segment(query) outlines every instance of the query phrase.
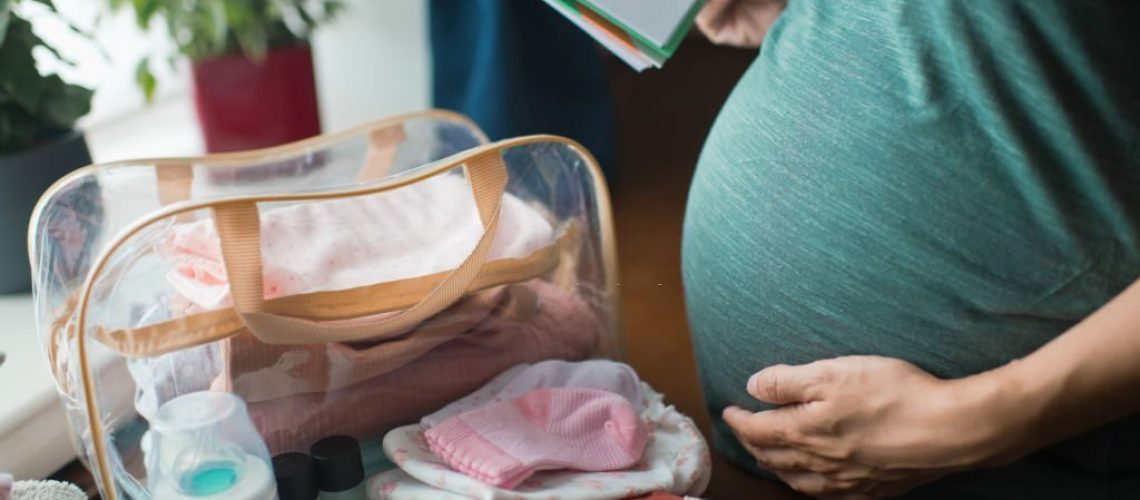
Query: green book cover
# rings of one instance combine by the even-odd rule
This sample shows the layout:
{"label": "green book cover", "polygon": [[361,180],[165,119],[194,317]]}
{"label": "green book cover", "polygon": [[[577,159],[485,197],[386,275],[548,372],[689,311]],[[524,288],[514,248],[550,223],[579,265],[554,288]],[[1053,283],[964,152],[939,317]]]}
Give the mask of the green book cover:
{"label": "green book cover", "polygon": [[[587,6],[583,5],[580,0],[543,0],[599,41],[598,42],[605,46],[638,71],[645,69],[642,64],[647,64],[658,67],[662,66],[668,56],[665,52],[649,43],[643,42],[608,19]],[[642,59],[644,63],[637,62],[628,58],[633,54]]]}
{"label": "green book cover", "polygon": [[[580,3],[611,23],[632,37],[638,48],[655,59],[664,60],[671,57],[684,38],[694,22],[696,16],[705,0],[577,0],[561,0],[569,5]],[[646,15],[638,19],[643,11]],[[677,14],[682,14],[678,19]]]}

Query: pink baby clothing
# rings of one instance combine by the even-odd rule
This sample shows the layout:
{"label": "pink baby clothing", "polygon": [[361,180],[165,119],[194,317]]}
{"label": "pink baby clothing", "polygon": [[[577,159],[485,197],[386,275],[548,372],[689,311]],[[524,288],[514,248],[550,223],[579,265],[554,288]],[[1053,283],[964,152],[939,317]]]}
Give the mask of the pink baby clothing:
{"label": "pink baby clothing", "polygon": [[[440,175],[397,189],[366,196],[281,206],[262,210],[261,235],[264,292],[266,299],[317,291],[339,290],[437,273],[455,268],[473,249],[483,230],[467,181],[459,175]],[[201,309],[214,309],[227,306],[232,302],[217,234],[210,219],[172,226],[159,244],[159,252],[174,264],[166,279],[179,296]],[[524,256],[553,243],[553,227],[540,213],[510,193],[503,198],[498,226],[488,260]]]}
{"label": "pink baby clothing", "polygon": [[0,500],[10,500],[13,487],[13,476],[6,474],[0,473]]}
{"label": "pink baby clothing", "polygon": [[[272,452],[303,451],[316,440],[328,435],[347,434],[362,440],[373,439],[398,426],[410,423],[473,391],[510,367],[523,363],[533,363],[549,359],[582,360],[594,354],[606,322],[577,295],[542,280],[533,280],[524,284],[530,294],[507,293],[505,300],[478,324],[394,370],[358,383],[327,392],[311,392],[248,403],[250,415]],[[269,365],[287,372],[292,353],[284,352],[279,362]],[[244,374],[233,373],[239,380]],[[417,335],[414,329],[408,337]]]}
{"label": "pink baby clothing", "polygon": [[455,416],[492,403],[516,399],[531,391],[544,388],[588,388],[608,391],[621,395],[640,411],[645,406],[640,381],[635,371],[626,364],[602,359],[582,361],[567,361],[554,359],[532,364],[525,364],[514,366],[474,392],[422,418],[421,423],[425,429],[429,429]]}
{"label": "pink baby clothing", "polygon": [[303,393],[316,393],[333,391],[361,383],[396,370],[425,355],[435,348],[471,331],[495,313],[501,322],[511,315],[524,322],[534,313],[524,303],[534,302],[520,295],[534,294],[529,286],[521,284],[493,288],[468,296],[446,310],[425,321],[407,334],[381,341],[349,344],[331,343],[296,345],[265,345],[247,331],[228,339],[232,391],[240,395],[248,404]]}
{"label": "pink baby clothing", "polygon": [[[154,357],[128,358],[127,366],[137,385],[136,408],[145,418],[152,418],[161,404],[182,394],[210,389],[237,393],[249,404],[306,393],[318,393],[342,389],[398,369],[435,348],[471,331],[494,314],[499,322],[533,316],[537,301],[533,290],[548,288],[541,284],[522,284],[494,288],[471,295],[443,312],[425,321],[414,330],[415,335],[405,335],[379,343],[280,345],[263,344],[246,330],[228,339]],[[561,312],[578,311],[570,308]]]}
{"label": "pink baby clothing", "polygon": [[639,414],[649,434],[641,459],[625,470],[605,472],[586,472],[567,470],[540,471],[532,475],[512,490],[498,488],[452,469],[431,450],[421,425],[410,425],[398,428],[385,435],[383,445],[386,455],[399,467],[373,476],[368,483],[369,500],[473,499],[546,500],[553,498],[584,500],[618,500],[658,491],[681,495],[700,495],[707,486],[711,473],[711,462],[708,447],[696,426],[691,420],[664,403],[661,395],[642,382],[645,403]]}
{"label": "pink baby clothing", "polygon": [[621,470],[631,466],[640,459],[646,441],[646,430],[629,401],[614,393],[594,389],[554,388],[532,391],[515,400],[500,402],[457,415],[426,431],[424,436],[433,452],[452,468],[494,486],[511,490],[536,471],[567,469],[587,471]]}

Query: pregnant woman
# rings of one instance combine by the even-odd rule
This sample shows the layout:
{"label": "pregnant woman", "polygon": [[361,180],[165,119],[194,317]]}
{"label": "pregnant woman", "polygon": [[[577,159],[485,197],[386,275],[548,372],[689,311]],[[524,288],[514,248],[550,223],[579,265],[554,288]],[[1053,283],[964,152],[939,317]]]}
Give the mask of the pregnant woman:
{"label": "pregnant woman", "polygon": [[760,474],[772,473],[799,491],[826,498],[858,499],[908,495],[918,498],[1140,498],[1140,164],[1140,5],[1132,0],[788,0],[709,0],[698,24],[716,42],[763,47],[723,109],[706,143],[691,192],[685,229],[684,276],[694,339],[717,449],[738,465]]}

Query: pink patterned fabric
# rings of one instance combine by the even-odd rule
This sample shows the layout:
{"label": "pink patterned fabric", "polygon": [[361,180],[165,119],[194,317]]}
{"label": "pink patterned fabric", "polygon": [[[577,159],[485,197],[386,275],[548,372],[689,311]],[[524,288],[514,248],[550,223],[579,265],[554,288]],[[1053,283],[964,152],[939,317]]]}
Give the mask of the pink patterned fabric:
{"label": "pink patterned fabric", "polygon": [[639,461],[646,443],[647,431],[627,398],[608,391],[577,388],[537,389],[517,399],[493,404],[458,415],[426,431],[424,436],[433,452],[452,468],[496,487],[514,488],[536,471],[567,469],[586,471],[608,471],[628,468]]}
{"label": "pink patterned fabric", "polygon": [[[458,175],[442,175],[391,191],[360,197],[286,206],[263,210],[261,224],[264,294],[267,299],[308,292],[346,289],[440,272],[455,268],[474,247],[483,230],[467,182]],[[168,283],[186,300],[201,309],[216,309],[232,303],[217,234],[210,219],[171,227],[158,247],[161,255],[175,264],[167,276]],[[525,256],[553,242],[553,229],[544,217],[516,197],[504,195],[498,228],[489,258],[496,259]]]}

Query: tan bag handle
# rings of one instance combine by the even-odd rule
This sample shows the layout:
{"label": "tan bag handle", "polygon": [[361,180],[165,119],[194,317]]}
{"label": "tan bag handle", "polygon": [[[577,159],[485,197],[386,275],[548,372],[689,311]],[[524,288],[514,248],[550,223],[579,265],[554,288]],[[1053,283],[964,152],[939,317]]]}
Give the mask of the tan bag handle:
{"label": "tan bag handle", "polygon": [[398,147],[407,139],[404,125],[400,124],[373,130],[368,135],[368,149],[366,156],[365,163],[356,176],[357,181],[364,181],[385,178],[389,173],[398,151]]}
{"label": "tan bag handle", "polygon": [[193,180],[193,170],[189,163],[181,162],[177,163],[167,163],[157,164],[155,170],[157,181],[157,192],[160,204],[164,206],[189,199]]}
{"label": "tan bag handle", "polygon": [[350,325],[320,323],[268,312],[264,296],[259,211],[254,202],[237,202],[214,206],[213,213],[235,310],[251,333],[266,344],[297,344],[356,341],[398,335],[450,306],[467,292],[488,257],[498,224],[502,199],[505,192],[508,175],[499,150],[491,150],[467,160],[465,168],[483,227],[483,233],[471,253],[434,288],[410,308],[371,323]]}
{"label": "tan bag handle", "polygon": [[[368,133],[368,147],[364,164],[356,176],[356,180],[361,181],[375,180],[387,176],[394,161],[399,147],[407,138],[403,123],[397,123],[392,125],[376,129]],[[193,177],[193,169],[191,163],[184,161],[156,163],[157,192],[160,205],[165,206],[190,199]],[[216,156],[232,160],[248,159],[252,161],[265,154],[262,149],[249,152],[226,153]]]}
{"label": "tan bag handle", "polygon": [[[400,311],[413,306],[445,279],[450,271],[341,290],[311,292],[266,300],[265,307],[267,311],[313,320],[340,320]],[[108,347],[130,357],[153,356],[224,339],[243,331],[245,326],[237,312],[231,307],[199,312],[140,327],[112,330],[98,326],[94,333],[95,338]],[[574,271],[567,255],[581,244],[578,226],[572,223],[563,229],[563,234],[552,244],[521,257],[505,258],[486,262],[469,288],[469,294],[498,286],[526,281],[553,272],[553,282],[560,284],[558,276]],[[561,286],[573,286],[572,279]]]}

